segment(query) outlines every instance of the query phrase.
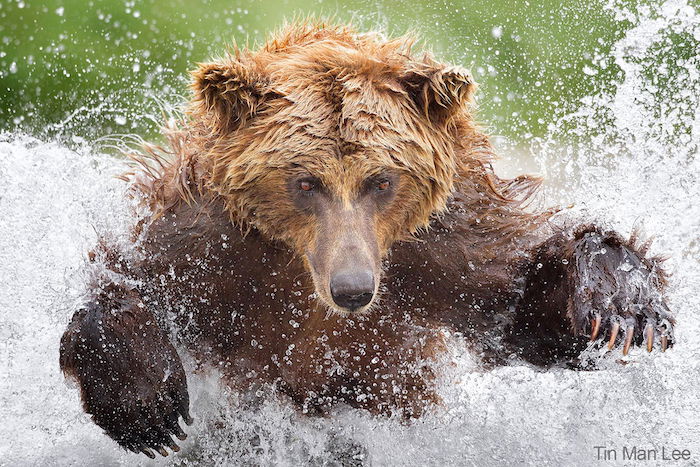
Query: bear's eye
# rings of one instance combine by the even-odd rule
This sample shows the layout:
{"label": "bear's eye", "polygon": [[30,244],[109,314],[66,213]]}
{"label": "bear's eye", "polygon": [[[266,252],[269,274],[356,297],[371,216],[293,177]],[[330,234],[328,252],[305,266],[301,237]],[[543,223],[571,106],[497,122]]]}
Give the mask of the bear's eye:
{"label": "bear's eye", "polygon": [[376,188],[379,191],[385,191],[389,189],[391,185],[391,181],[384,179],[386,180],[381,180],[377,183]]}
{"label": "bear's eye", "polygon": [[315,178],[311,177],[300,179],[296,182],[297,184],[297,188],[301,194],[310,196],[321,189],[321,184],[319,180]]}

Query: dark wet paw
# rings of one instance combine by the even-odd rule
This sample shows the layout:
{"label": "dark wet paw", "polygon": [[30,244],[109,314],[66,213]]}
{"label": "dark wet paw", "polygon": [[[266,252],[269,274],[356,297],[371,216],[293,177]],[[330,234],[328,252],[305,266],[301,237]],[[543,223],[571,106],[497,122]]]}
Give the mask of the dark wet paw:
{"label": "dark wet paw", "polygon": [[664,351],[674,343],[673,333],[674,319],[663,298],[662,290],[665,283],[664,274],[659,265],[660,260],[644,258],[645,248],[636,246],[634,241],[625,242],[615,235],[588,231],[577,241],[572,256],[575,280],[575,289],[569,302],[568,311],[575,335],[589,335],[591,341],[606,341],[609,351],[622,344],[623,355],[627,355],[632,345],[645,346],[650,353],[656,347]]}
{"label": "dark wet paw", "polygon": [[189,402],[185,372],[177,352],[148,309],[143,306],[135,290],[113,284],[104,289],[100,295],[75,314],[61,341],[60,366],[67,376],[76,379],[81,389],[81,397],[86,411],[105,432],[122,446],[134,452],[142,452],[150,457],[155,456],[154,451],[166,456],[168,447],[174,451],[180,450],[172,436],[182,440],[186,437],[179,424],[179,416],[188,424],[193,422],[188,412]]}

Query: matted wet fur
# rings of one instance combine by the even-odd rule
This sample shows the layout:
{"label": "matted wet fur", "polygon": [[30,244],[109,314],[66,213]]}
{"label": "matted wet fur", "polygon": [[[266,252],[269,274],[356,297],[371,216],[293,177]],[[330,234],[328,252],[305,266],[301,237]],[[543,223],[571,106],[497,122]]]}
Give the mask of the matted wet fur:
{"label": "matted wet fur", "polygon": [[93,297],[75,315],[61,342],[61,368],[79,383],[85,410],[122,446],[151,455],[177,447],[170,435],[182,436],[177,415],[189,421],[186,379],[170,335],[201,364],[218,367],[230,385],[247,391],[261,384],[274,384],[306,413],[324,413],[340,402],[378,414],[417,417],[438,400],[435,385],[445,347],[445,330],[456,331],[489,365],[505,363],[515,353],[535,364],[574,363],[589,339],[621,344],[626,355],[632,343],[665,348],[672,343],[673,320],[663,300],[664,276],[658,259],[645,257],[646,248],[590,225],[558,229],[548,224],[553,210],[537,212],[526,208],[541,180],[526,176],[504,181],[492,172],[493,147],[473,119],[474,79],[463,69],[439,63],[427,54],[413,54],[411,39],[387,40],[377,34],[360,34],[350,27],[298,22],[285,28],[257,50],[235,50],[225,57],[199,66],[193,74],[193,98],[184,119],[165,128],[166,147],[145,145],[133,172],[124,176],[151,214],[138,220],[131,249],[122,249],[103,241],[91,257],[111,271],[95,278]]}

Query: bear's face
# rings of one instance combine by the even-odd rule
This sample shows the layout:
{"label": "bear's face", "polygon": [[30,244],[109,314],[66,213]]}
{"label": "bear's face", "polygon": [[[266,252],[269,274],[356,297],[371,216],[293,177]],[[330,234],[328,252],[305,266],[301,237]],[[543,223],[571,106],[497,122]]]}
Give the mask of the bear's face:
{"label": "bear's face", "polygon": [[203,65],[195,72],[193,117],[200,120],[214,142],[210,152],[210,186],[223,197],[235,223],[257,229],[271,241],[281,241],[293,249],[310,272],[318,296],[327,307],[338,312],[362,312],[372,306],[381,282],[382,262],[394,242],[410,239],[418,228],[427,226],[432,215],[443,209],[452,189],[455,166],[455,131],[451,118],[463,111],[474,87],[465,71],[439,65],[426,57],[417,62],[395,48],[380,51],[382,43],[357,42],[351,44],[323,39],[280,50],[265,50]]}
{"label": "bear's face", "polygon": [[357,150],[338,158],[325,160],[322,168],[315,164],[296,164],[284,174],[286,185],[279,202],[291,201],[290,210],[280,214],[287,223],[294,219],[300,221],[297,232],[279,232],[278,236],[288,236],[286,240],[302,256],[312,276],[317,293],[324,303],[333,309],[344,312],[365,310],[372,304],[381,280],[381,261],[393,243],[411,233],[406,214],[419,208],[419,200],[412,196],[417,184],[406,171],[366,152]]}

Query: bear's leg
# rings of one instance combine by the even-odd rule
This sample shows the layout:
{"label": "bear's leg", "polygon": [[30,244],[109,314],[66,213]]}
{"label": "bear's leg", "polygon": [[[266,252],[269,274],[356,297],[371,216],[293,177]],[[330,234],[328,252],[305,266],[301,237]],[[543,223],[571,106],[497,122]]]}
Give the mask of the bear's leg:
{"label": "bear's leg", "polygon": [[507,339],[525,359],[537,364],[545,365],[568,360],[573,362],[589,341],[604,340],[609,349],[620,343],[626,356],[632,344],[645,344],[650,352],[655,346],[664,350],[673,343],[673,330],[674,320],[664,300],[665,276],[658,258],[645,258],[646,246],[638,246],[636,240],[625,241],[616,234],[602,231],[593,226],[583,226],[572,232],[562,232],[550,238],[539,247],[527,271],[524,294]]}
{"label": "bear's leg", "polygon": [[172,433],[180,439],[186,438],[178,423],[178,417],[182,416],[187,423],[192,423],[188,411],[189,401],[185,374],[179,357],[163,330],[159,328],[153,316],[143,305],[136,291],[120,285],[111,284],[102,289],[97,296],[84,307],[76,312],[61,340],[60,351],[60,366],[64,373],[78,382],[85,410],[106,433],[125,448],[154,457],[152,448],[164,456],[168,454],[164,447],[180,450],[170,437]]}

